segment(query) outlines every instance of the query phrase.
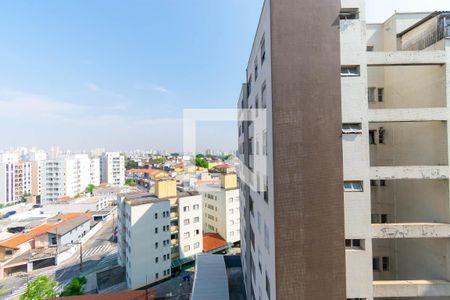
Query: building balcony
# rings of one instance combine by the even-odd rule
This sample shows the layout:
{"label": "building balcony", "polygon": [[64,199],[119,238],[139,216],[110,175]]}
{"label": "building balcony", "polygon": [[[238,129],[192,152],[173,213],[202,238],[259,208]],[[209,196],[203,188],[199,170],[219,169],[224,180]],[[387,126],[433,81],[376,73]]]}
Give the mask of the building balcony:
{"label": "building balcony", "polygon": [[431,51],[406,51],[384,52],[367,52],[367,62],[368,66],[397,66],[420,65],[444,65],[446,62],[446,55],[445,51],[441,50],[433,50]]}
{"label": "building balcony", "polygon": [[172,212],[170,214],[170,220],[172,221],[173,220],[177,220],[178,218],[178,213]]}
{"label": "building balcony", "polygon": [[177,226],[172,226],[170,227],[171,233],[177,233],[179,231],[179,227]]}
{"label": "building balcony", "polygon": [[450,296],[450,282],[442,280],[388,280],[384,281],[373,281],[373,294],[374,298],[385,298],[408,297],[446,297]]}
{"label": "building balcony", "polygon": [[449,166],[391,166],[387,167],[383,166],[376,167],[370,167],[370,180],[387,180],[410,179],[449,179]]}
{"label": "building balcony", "polygon": [[387,239],[410,238],[450,238],[450,224],[444,223],[388,223],[384,224],[372,224],[372,239]]}
{"label": "building balcony", "polygon": [[373,123],[394,122],[415,122],[438,121],[447,121],[448,117],[448,112],[447,108],[416,108],[412,109],[369,109],[368,116],[368,120]]}

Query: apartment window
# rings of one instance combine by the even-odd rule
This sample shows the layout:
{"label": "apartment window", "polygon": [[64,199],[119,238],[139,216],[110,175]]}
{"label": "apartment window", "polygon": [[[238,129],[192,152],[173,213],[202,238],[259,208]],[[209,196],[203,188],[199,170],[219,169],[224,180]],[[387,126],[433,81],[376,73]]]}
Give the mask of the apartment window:
{"label": "apartment window", "polygon": [[255,81],[255,83],[258,77],[258,59],[256,58],[254,63],[254,67]]}
{"label": "apartment window", "polygon": [[381,271],[380,264],[380,258],[378,257],[374,257],[372,263],[373,261],[373,271]]}
{"label": "apartment window", "polygon": [[158,213],[155,213],[154,217],[155,215],[155,219],[158,219]]}
{"label": "apartment window", "polygon": [[156,235],[157,233],[158,235],[158,228],[157,227],[154,229]]}
{"label": "apartment window", "polygon": [[346,123],[342,125],[342,133],[345,134],[361,134],[362,132],[362,124],[360,123]]}
{"label": "apartment window", "polygon": [[253,200],[251,196],[249,198],[249,209],[252,216],[254,215],[253,206]]}
{"label": "apartment window", "polygon": [[197,236],[199,235],[199,230],[198,229],[194,231],[194,235]]}
{"label": "apartment window", "polygon": [[345,181],[344,184],[344,191],[347,192],[363,192],[363,181]]}
{"label": "apartment window", "polygon": [[270,247],[269,234],[269,228],[266,223],[265,225],[264,223],[264,239],[265,247],[268,253],[270,251]]}
{"label": "apartment window", "polygon": [[264,130],[262,136],[263,141],[261,142],[263,142],[262,149],[262,153],[263,155],[267,155],[267,130]]}
{"label": "apartment window", "polygon": [[380,180],[379,183],[380,181],[380,186],[386,186],[386,180]]}
{"label": "apartment window", "polygon": [[382,127],[380,127],[378,131],[378,140],[380,144],[384,144],[385,142],[385,129]]}
{"label": "apartment window", "polygon": [[183,206],[183,211],[185,212],[189,212],[189,206],[185,206],[184,208]]}
{"label": "apartment window", "polygon": [[194,217],[193,221],[194,223],[198,223],[199,221],[199,217]]}
{"label": "apartment window", "polygon": [[159,262],[159,258],[157,256],[155,259],[155,263],[158,263]]}
{"label": "apartment window", "polygon": [[341,77],[355,77],[360,76],[360,67],[358,66],[341,66]]}
{"label": "apartment window", "polygon": [[155,279],[158,279],[159,277],[159,273],[155,273]]}
{"label": "apartment window", "polygon": [[372,224],[376,224],[380,223],[380,221],[379,214],[371,214],[371,222]]}
{"label": "apartment window", "polygon": [[388,223],[388,215],[386,214],[381,214],[381,223],[385,224],[383,223]]}
{"label": "apartment window", "polygon": [[191,246],[187,245],[183,247],[184,252],[186,252],[190,251],[190,247]]}
{"label": "apartment window", "polygon": [[195,243],[194,244],[194,249],[196,249],[200,248],[200,244],[201,243],[197,242]]}
{"label": "apartment window", "polygon": [[262,66],[264,62],[266,57],[266,53],[265,40],[265,36],[263,35],[260,46],[261,58],[261,64]]}
{"label": "apartment window", "polygon": [[382,257],[382,271],[389,271],[389,264],[390,262],[389,257]]}
{"label": "apartment window", "polygon": [[255,111],[256,117],[258,117],[259,111],[258,112],[259,106],[259,98],[260,97],[256,96],[255,101]]}
{"label": "apartment window", "polygon": [[266,97],[266,92],[267,86],[266,88],[266,83],[264,82],[261,89],[261,106],[264,110],[265,109],[267,108]]}
{"label": "apartment window", "polygon": [[166,275],[166,270],[164,270],[164,272],[163,273],[165,277]]}
{"label": "apartment window", "polygon": [[384,100],[384,88],[378,88],[378,102],[383,102]]}
{"label": "apartment window", "polygon": [[155,242],[155,249],[159,248],[158,247],[158,242]]}
{"label": "apartment window", "polygon": [[346,239],[345,241],[345,245],[346,249],[363,250],[364,250],[364,240],[360,239]]}
{"label": "apartment window", "polygon": [[190,238],[190,233],[189,232],[185,232],[183,236],[184,236],[185,239]]}
{"label": "apartment window", "polygon": [[374,87],[369,87],[368,90],[368,101],[370,102],[374,102],[375,100],[376,92],[376,88]]}
{"label": "apartment window", "polygon": [[199,204],[194,204],[193,206],[193,210],[198,210],[199,208]]}
{"label": "apartment window", "polygon": [[269,300],[270,298],[270,282],[267,274],[267,270],[266,272],[266,281],[265,279],[266,283],[266,293]]}
{"label": "apartment window", "polygon": [[367,49],[367,52],[373,52],[374,50],[374,46],[372,45],[368,45],[366,49]]}
{"label": "apartment window", "polygon": [[359,19],[359,9],[357,8],[342,8],[340,12],[340,20],[352,20]]}
{"label": "apartment window", "polygon": [[248,96],[250,96],[252,89],[252,76],[250,75],[249,79],[248,77],[247,88],[247,92]]}
{"label": "apartment window", "polygon": [[374,145],[376,144],[375,139],[376,134],[376,130],[369,130],[369,144]]}
{"label": "apartment window", "polygon": [[184,219],[183,224],[185,225],[189,225],[190,224],[190,220],[188,219]]}

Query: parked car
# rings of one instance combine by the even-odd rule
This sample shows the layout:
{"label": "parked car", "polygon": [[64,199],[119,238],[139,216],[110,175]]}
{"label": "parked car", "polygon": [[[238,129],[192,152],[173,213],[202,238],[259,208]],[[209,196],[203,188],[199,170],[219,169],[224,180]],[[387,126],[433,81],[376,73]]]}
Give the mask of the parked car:
{"label": "parked car", "polygon": [[33,208],[41,208],[44,206],[40,204],[35,204],[34,206],[33,204]]}
{"label": "parked car", "polygon": [[3,217],[3,218],[7,218],[17,213],[15,212],[17,211],[13,210],[11,211],[10,211],[4,214]]}

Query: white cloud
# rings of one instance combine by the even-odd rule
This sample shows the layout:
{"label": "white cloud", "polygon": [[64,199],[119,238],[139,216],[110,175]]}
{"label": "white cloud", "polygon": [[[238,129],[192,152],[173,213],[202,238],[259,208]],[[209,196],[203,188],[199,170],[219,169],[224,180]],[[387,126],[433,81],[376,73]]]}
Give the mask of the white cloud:
{"label": "white cloud", "polygon": [[147,84],[137,83],[133,85],[133,88],[137,90],[141,90],[154,91],[166,94],[172,94],[174,93],[165,87],[157,84]]}
{"label": "white cloud", "polygon": [[43,118],[41,117],[49,118],[60,117],[75,114],[79,114],[87,111],[88,107],[83,105],[54,99],[43,95],[39,95],[8,89],[0,89],[0,115],[18,118]]}

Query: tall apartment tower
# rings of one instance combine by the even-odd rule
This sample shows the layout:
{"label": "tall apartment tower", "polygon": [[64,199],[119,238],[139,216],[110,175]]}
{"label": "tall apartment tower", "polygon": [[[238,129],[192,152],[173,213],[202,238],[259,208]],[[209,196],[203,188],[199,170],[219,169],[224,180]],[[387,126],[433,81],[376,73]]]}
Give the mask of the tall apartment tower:
{"label": "tall apartment tower", "polygon": [[100,167],[101,177],[101,181],[109,184],[113,186],[121,186],[125,185],[125,157],[118,152],[105,152],[101,157],[101,163]]}
{"label": "tall apartment tower", "polygon": [[[267,126],[258,132],[252,121],[240,120],[239,157],[253,173],[262,173],[252,182],[241,182],[241,248],[247,299],[346,299],[345,276],[343,174],[341,130],[342,123],[340,81],[339,16],[341,5],[339,0],[266,0],[264,6],[247,68],[247,82],[243,85],[238,107],[246,109],[266,109]],[[267,174],[259,169],[259,165],[254,163],[254,156],[262,151],[267,157]],[[265,192],[258,192],[254,186],[266,186]]]}
{"label": "tall apartment tower", "polygon": [[[251,162],[261,143],[268,162],[267,190],[264,194],[253,191],[254,182],[241,184],[241,200],[242,257],[246,290],[250,299],[450,299],[450,237],[449,152],[450,58],[450,13],[397,13],[382,24],[365,24],[365,1],[342,0],[340,4],[321,1],[272,1],[266,0],[247,71],[248,82],[243,87],[238,105],[242,108],[267,108],[268,125],[262,132],[254,132],[253,123],[241,118],[239,133],[239,154],[246,167],[257,174],[259,167]],[[340,65],[340,75],[335,73],[336,64]]]}

